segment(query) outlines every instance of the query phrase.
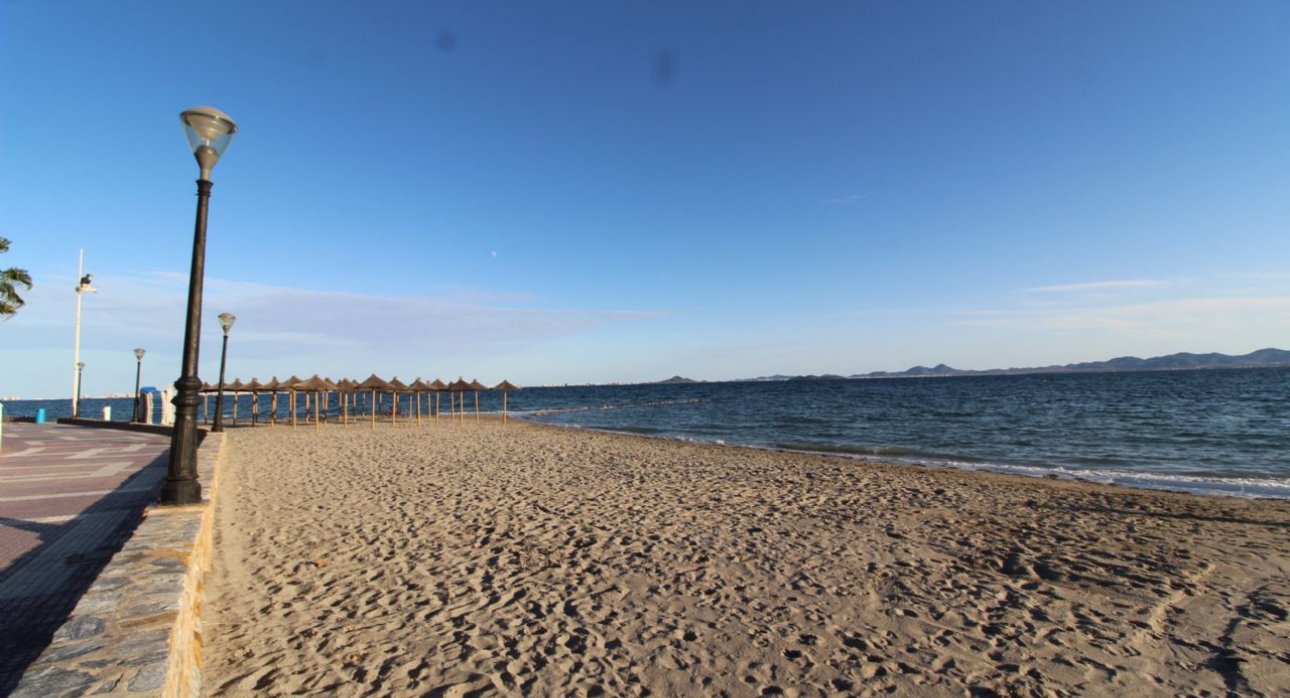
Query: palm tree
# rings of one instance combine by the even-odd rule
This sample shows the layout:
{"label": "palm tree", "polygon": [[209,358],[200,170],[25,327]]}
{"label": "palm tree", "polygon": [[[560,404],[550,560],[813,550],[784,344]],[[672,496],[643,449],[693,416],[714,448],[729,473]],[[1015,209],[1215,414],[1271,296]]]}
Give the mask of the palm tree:
{"label": "palm tree", "polygon": [[[30,275],[26,270],[18,268],[0,269],[0,318],[7,319],[15,314],[25,303],[18,293],[18,286],[23,286],[25,290],[30,290],[33,285]],[[8,252],[10,241],[0,236],[0,253]]]}

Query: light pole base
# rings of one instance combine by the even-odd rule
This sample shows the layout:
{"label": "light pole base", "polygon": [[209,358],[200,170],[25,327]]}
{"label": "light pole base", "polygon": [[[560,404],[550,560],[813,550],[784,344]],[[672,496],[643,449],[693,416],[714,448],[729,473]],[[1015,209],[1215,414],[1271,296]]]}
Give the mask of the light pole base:
{"label": "light pole base", "polygon": [[200,483],[196,479],[174,480],[167,478],[162,487],[159,500],[164,505],[172,506],[194,504],[200,503],[202,500]]}

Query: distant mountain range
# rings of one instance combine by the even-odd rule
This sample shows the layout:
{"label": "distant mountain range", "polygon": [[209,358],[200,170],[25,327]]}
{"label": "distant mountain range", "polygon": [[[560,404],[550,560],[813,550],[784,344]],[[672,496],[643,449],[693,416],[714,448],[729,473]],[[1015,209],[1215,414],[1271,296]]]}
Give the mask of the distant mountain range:
{"label": "distant mountain range", "polygon": [[1040,367],[979,370],[959,370],[941,363],[934,367],[916,366],[901,372],[875,372],[845,376],[833,374],[796,376],[778,375],[747,379],[754,381],[890,378],[910,378],[954,376],[1077,373],[1251,368],[1281,366],[1290,366],[1290,351],[1268,348],[1240,356],[1232,356],[1219,353],[1196,354],[1181,353],[1144,359],[1136,357],[1121,357],[1104,361]]}

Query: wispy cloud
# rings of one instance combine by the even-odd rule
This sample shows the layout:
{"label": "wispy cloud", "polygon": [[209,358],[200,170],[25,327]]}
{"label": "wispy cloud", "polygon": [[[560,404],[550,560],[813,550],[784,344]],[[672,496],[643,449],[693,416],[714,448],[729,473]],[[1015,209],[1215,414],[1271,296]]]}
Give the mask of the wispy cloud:
{"label": "wispy cloud", "polygon": [[1201,336],[1210,335],[1217,340],[1222,333],[1229,331],[1247,331],[1258,326],[1268,333],[1279,333],[1290,329],[1290,295],[1273,295],[1269,296],[1206,297],[1175,299],[1152,302],[1100,306],[1090,305],[1039,310],[1014,309],[959,312],[956,324],[1002,330],[1020,330],[1062,332],[1108,331],[1122,333],[1158,334],[1166,332]]}
{"label": "wispy cloud", "polygon": [[823,206],[851,206],[866,198],[874,193],[873,190],[861,193],[854,193],[843,196],[825,199],[819,203]]}
{"label": "wispy cloud", "polygon": [[1116,280],[1076,283],[1043,286],[1026,289],[1027,293],[1052,294],[1071,294],[1156,288],[1167,286],[1174,283],[1168,280],[1156,279],[1133,279],[1131,280]]}
{"label": "wispy cloud", "polygon": [[[462,290],[439,296],[380,296],[313,290],[206,278],[204,294],[203,347],[218,346],[220,332],[214,315],[227,309],[238,315],[233,333],[239,358],[267,363],[287,357],[335,361],[348,356],[378,370],[388,357],[480,357],[589,332],[601,326],[665,316],[665,311],[542,307],[525,295]],[[95,278],[101,293],[84,300],[83,347],[145,347],[178,349],[183,330],[187,280],[182,274],[157,273],[129,277]],[[48,284],[9,326],[6,339],[15,349],[70,346],[75,297],[69,284]],[[212,351],[203,351],[203,364],[209,362]]]}
{"label": "wispy cloud", "polygon": [[948,312],[944,307],[911,307],[864,308],[840,312],[838,316],[847,317],[888,316],[923,315],[942,315]]}

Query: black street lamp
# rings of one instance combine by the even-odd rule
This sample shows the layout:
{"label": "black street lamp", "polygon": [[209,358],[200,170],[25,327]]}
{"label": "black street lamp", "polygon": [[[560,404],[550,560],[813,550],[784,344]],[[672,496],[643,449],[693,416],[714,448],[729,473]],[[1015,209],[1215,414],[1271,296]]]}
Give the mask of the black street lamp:
{"label": "black street lamp", "polygon": [[222,422],[223,406],[223,393],[225,382],[225,371],[229,333],[236,319],[233,314],[226,312],[218,316],[223,333],[223,339],[216,404],[216,412],[212,428],[212,432],[220,432],[224,431]]}
{"label": "black street lamp", "polygon": [[79,418],[80,416],[81,388],[83,380],[83,370],[85,366],[85,362],[76,362],[77,373],[77,381],[76,404],[73,416]]}
{"label": "black street lamp", "polygon": [[237,126],[229,116],[211,107],[196,107],[180,113],[187,139],[200,168],[200,175],[197,181],[198,197],[180,378],[175,383],[177,394],[173,400],[176,410],[166,478],[161,491],[160,502],[166,505],[184,505],[201,502],[201,488],[197,476],[197,425],[196,418],[201,382],[197,375],[198,369],[207,214],[210,193],[213,185],[209,174],[237,132]]}
{"label": "black street lamp", "polygon": [[145,349],[141,348],[136,348],[133,350],[137,360],[136,387],[134,393],[134,403],[132,421],[136,422],[141,421],[139,397],[141,386],[141,363],[145,353]]}

